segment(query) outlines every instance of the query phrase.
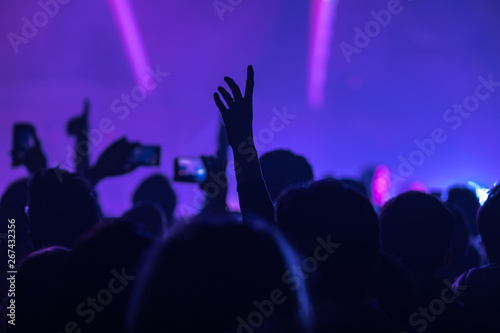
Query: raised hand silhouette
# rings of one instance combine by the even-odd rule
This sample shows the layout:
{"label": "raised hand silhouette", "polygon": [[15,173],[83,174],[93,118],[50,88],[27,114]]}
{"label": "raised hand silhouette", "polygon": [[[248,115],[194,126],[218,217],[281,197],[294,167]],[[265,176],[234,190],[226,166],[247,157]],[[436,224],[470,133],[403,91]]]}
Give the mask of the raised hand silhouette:
{"label": "raised hand silhouette", "polygon": [[214,97],[215,103],[221,113],[225,126],[229,144],[233,150],[235,171],[238,188],[239,199],[241,211],[244,220],[248,220],[257,217],[270,221],[274,221],[274,208],[270,199],[262,174],[253,138],[253,99],[254,77],[253,67],[250,65],[247,69],[247,76],[244,96],[242,96],[239,86],[229,77],[224,77],[224,81],[228,84],[233,96],[227,92],[228,91],[219,85],[218,90],[227,105],[224,104],[218,93],[214,93]]}
{"label": "raised hand silhouette", "polygon": [[239,86],[229,77],[224,77],[224,80],[228,85],[233,95],[232,98],[225,88],[219,86],[218,90],[226,103],[227,107],[223,103],[218,92],[214,93],[214,100],[222,116],[225,125],[229,143],[233,149],[237,149],[241,143],[252,138],[253,136],[252,124],[253,118],[253,110],[252,99],[254,84],[254,73],[253,68],[250,64],[247,69],[247,77],[244,96],[242,96]]}
{"label": "raised hand silhouette", "polygon": [[[90,146],[86,133],[88,134],[88,125],[89,121],[88,121],[90,105],[90,101],[86,98],[83,103],[83,110],[82,114],[69,120],[67,124],[67,133],[72,136],[76,137],[75,147],[75,151],[79,151],[84,142],[87,143],[83,146],[88,147]],[[90,154],[81,154],[81,160],[75,166],[77,172],[81,174],[85,174],[90,167]]]}
{"label": "raised hand silhouette", "polygon": [[90,101],[87,99],[85,99],[83,105],[83,111],[81,115],[75,117],[70,119],[67,124],[67,134],[77,136],[84,133],[81,132],[88,130],[88,118],[90,106]]}
{"label": "raised hand silhouette", "polygon": [[26,167],[30,174],[32,174],[39,169],[43,169],[47,167],[46,158],[44,153],[42,149],[40,141],[36,133],[35,127],[32,124],[27,123],[23,124],[14,125],[14,131],[16,131],[16,126],[23,127],[25,131],[29,131],[29,135],[31,138],[30,142],[23,144],[27,145],[23,148],[16,147],[16,138],[13,144],[14,148],[11,150],[12,166],[23,165]]}
{"label": "raised hand silhouette", "polygon": [[42,150],[40,141],[38,137],[34,128],[33,130],[34,147],[29,150],[26,156],[25,163],[24,163],[31,175],[36,171],[47,167],[46,158]]}
{"label": "raised hand silhouette", "polygon": [[112,143],[100,156],[95,166],[87,172],[85,176],[88,178],[93,185],[97,184],[102,179],[107,177],[121,175],[132,171],[138,166],[128,164],[127,160],[133,149],[141,145],[135,142],[134,143],[130,142],[124,137]]}

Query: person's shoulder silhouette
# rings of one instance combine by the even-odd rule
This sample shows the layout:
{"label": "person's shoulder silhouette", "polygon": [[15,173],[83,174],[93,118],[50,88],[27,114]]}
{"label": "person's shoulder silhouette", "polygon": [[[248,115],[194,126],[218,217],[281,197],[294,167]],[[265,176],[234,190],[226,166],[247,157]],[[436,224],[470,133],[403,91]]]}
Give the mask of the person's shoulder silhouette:
{"label": "person's shoulder silhouette", "polygon": [[104,221],[92,230],[81,237],[75,246],[69,259],[68,265],[55,296],[56,300],[51,314],[50,327],[54,333],[65,330],[67,322],[74,321],[79,329],[83,332],[122,332],[128,301],[138,270],[139,265],[151,243],[149,236],[142,233],[135,224],[123,219],[116,219]]}
{"label": "person's shoulder silhouette", "polygon": [[[478,210],[477,221],[477,226],[485,247],[490,263],[482,267],[471,269],[458,278],[454,285],[456,289],[461,291],[461,299],[469,309],[479,332],[491,332],[500,330],[500,321],[498,314],[500,311],[500,286],[498,282],[500,281],[500,185],[497,186],[491,190],[487,200]],[[467,286],[464,291],[461,286]]]}
{"label": "person's shoulder silhouette", "polygon": [[39,332],[48,331],[49,323],[50,310],[54,304],[55,295],[63,274],[67,267],[70,255],[70,250],[62,247],[49,247],[31,253],[22,263],[17,271],[16,280],[16,326],[7,325],[7,328],[16,328],[11,332]]}

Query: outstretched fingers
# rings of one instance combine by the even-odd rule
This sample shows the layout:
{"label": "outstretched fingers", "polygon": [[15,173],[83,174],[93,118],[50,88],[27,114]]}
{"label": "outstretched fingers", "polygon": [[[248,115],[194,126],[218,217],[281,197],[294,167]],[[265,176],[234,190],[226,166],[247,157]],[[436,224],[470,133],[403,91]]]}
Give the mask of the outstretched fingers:
{"label": "outstretched fingers", "polygon": [[224,80],[228,85],[230,89],[233,94],[235,102],[243,99],[239,86],[236,84],[232,78],[226,76],[225,78],[224,76]]}
{"label": "outstretched fingers", "polygon": [[252,100],[253,91],[254,87],[254,71],[252,66],[250,64],[247,68],[247,76],[245,90],[245,94],[244,98],[247,99]]}
{"label": "outstretched fingers", "polygon": [[219,94],[216,91],[214,94],[214,100],[216,105],[221,113],[222,114],[223,114],[228,111],[228,110],[222,101]]}
{"label": "outstretched fingers", "polygon": [[[214,100],[219,110],[223,115],[236,104],[243,100],[252,101],[252,98],[254,86],[254,73],[253,68],[250,64],[247,69],[247,74],[245,90],[245,97],[242,96],[241,91],[239,87],[232,78],[225,76],[224,80],[228,85],[231,91],[233,96],[224,88],[220,86],[217,89],[219,93],[215,92],[214,95]],[[226,104],[221,100],[224,99],[225,103]]]}
{"label": "outstretched fingers", "polygon": [[232,97],[227,91],[226,89],[220,86],[219,85],[218,90],[219,92],[222,96],[228,107],[228,108],[232,108],[231,107],[234,103],[235,102]]}

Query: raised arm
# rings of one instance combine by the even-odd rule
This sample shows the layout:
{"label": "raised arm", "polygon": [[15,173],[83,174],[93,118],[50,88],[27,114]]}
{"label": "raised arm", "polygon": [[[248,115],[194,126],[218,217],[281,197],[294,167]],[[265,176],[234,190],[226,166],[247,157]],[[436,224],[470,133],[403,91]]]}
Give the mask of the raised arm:
{"label": "raised arm", "polygon": [[[260,217],[272,222],[274,219],[274,208],[265,184],[262,174],[258,157],[253,138],[253,108],[252,99],[254,84],[254,74],[252,66],[248,66],[247,71],[247,76],[244,96],[242,96],[240,89],[233,79],[227,77],[223,77],[232,92],[232,96],[223,87],[219,86],[218,89],[219,93],[215,92],[214,97],[215,102],[222,116],[224,122],[229,143],[233,151],[235,169],[238,191],[241,212],[244,220],[255,217]],[[221,100],[220,93],[226,104]]]}
{"label": "raised arm", "polygon": [[[83,104],[83,110],[82,114],[69,120],[67,124],[67,133],[72,136],[74,136],[76,140],[75,145],[75,152],[80,152],[82,145],[88,148],[90,144],[87,137],[84,133],[88,133],[88,117],[90,106],[90,101],[86,99]],[[90,161],[89,151],[82,153],[81,152],[78,161],[75,166],[76,172],[81,174],[85,174],[89,170],[90,166],[89,159]]]}
{"label": "raised arm", "polygon": [[140,146],[140,144],[136,142],[130,142],[124,137],[115,141],[102,152],[98,159],[97,163],[92,167],[88,168],[84,175],[91,183],[94,186],[103,179],[109,177],[121,175],[128,173],[136,169],[138,165],[129,165],[127,161],[128,158],[133,149]]}

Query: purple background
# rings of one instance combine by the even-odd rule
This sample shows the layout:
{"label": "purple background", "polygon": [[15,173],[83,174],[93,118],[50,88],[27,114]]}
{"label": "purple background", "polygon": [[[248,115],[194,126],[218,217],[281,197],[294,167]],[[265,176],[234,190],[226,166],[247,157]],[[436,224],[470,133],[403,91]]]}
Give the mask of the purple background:
{"label": "purple background", "polygon": [[[103,117],[111,119],[116,130],[104,136],[103,143],[95,147],[92,161],[112,141],[124,135],[130,139],[162,146],[162,165],[158,168],[141,168],[125,176],[103,181],[98,187],[104,213],[116,216],[129,206],[132,191],[146,175],[160,171],[171,177],[174,156],[214,154],[219,114],[211,96],[226,74],[243,85],[246,65],[253,64],[255,69],[255,131],[268,127],[275,107],[297,116],[259,152],[280,148],[288,148],[309,158],[317,177],[328,175],[357,177],[367,167],[383,163],[397,173],[399,155],[406,157],[416,148],[413,140],[429,138],[433,129],[441,127],[448,136],[399,189],[403,189],[418,179],[432,189],[470,180],[489,185],[499,178],[500,153],[492,148],[500,142],[500,87],[456,131],[443,121],[444,111],[474,93],[480,75],[500,81],[500,2],[496,0],[402,0],[403,10],[348,64],[339,47],[340,42],[353,43],[355,26],[362,28],[372,19],[369,11],[385,9],[388,1],[370,0],[340,0],[330,54],[325,105],[320,111],[308,108],[307,88],[310,6],[309,1],[275,0],[244,0],[220,20],[210,0],[177,1],[151,0],[132,2],[150,64],[171,74],[122,121],[111,109],[111,103],[123,93],[128,93],[137,85],[108,2],[95,0],[69,2],[26,44],[21,44],[16,55],[7,37],[8,32],[20,33],[23,15],[30,19],[40,8],[36,1],[1,0],[0,5],[0,152],[1,192],[12,181],[28,174],[23,168],[10,168],[10,153],[13,122],[30,121],[36,126],[50,165],[58,163],[66,165],[66,145],[73,146],[73,140],[65,134],[65,124],[69,118],[81,112],[83,97],[91,98],[90,128],[96,128]],[[195,185],[175,183],[180,202],[191,207],[197,189]],[[229,204],[234,208],[237,201],[232,178]]]}

